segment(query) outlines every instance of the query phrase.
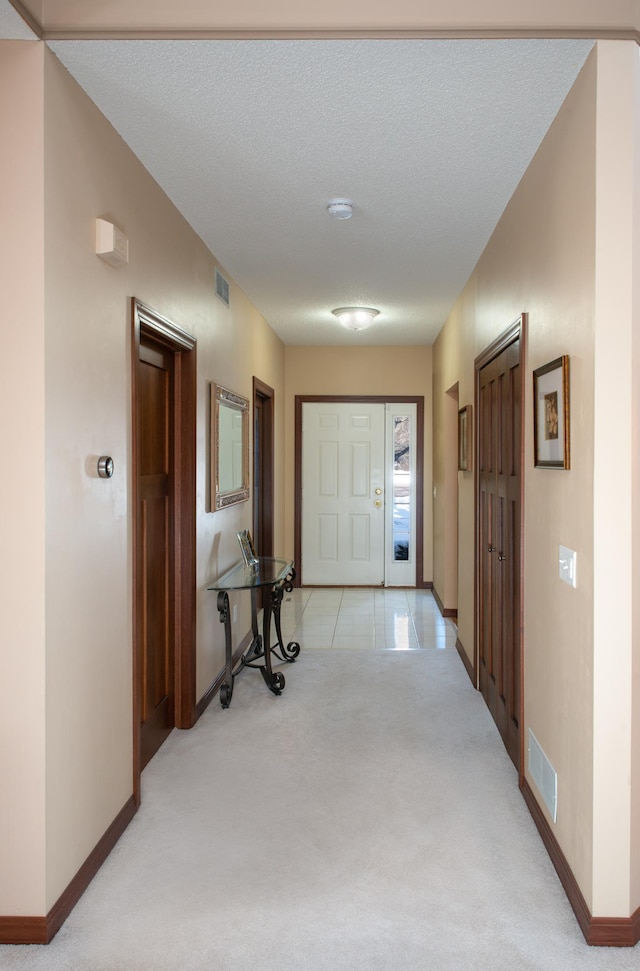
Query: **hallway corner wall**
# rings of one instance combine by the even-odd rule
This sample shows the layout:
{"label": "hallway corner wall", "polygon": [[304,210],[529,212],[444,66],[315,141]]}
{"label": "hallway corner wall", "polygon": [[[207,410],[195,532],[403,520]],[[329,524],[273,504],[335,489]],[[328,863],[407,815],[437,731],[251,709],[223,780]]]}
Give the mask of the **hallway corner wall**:
{"label": "hallway corner wall", "polygon": [[[231,278],[229,309],[215,296],[215,258],[106,119],[42,42],[0,42],[3,209],[13,227],[0,244],[11,272],[2,293],[6,324],[0,395],[3,401],[2,438],[10,469],[0,485],[7,517],[1,591],[5,632],[0,663],[1,772],[0,829],[11,837],[0,845],[0,910],[3,932],[43,938],[65,909],[62,898],[92,853],[113,824],[133,802],[132,683],[131,374],[131,298],[135,296],[197,339],[196,701],[207,691],[224,665],[224,633],[208,583],[239,558],[236,530],[252,526],[249,501],[212,514],[209,503],[210,385],[217,381],[251,399],[253,374],[275,388],[276,468],[283,467],[284,346]],[[116,270],[100,260],[95,253],[95,219],[111,220],[129,239],[129,263]],[[283,546],[283,472],[276,484],[275,543]],[[114,458],[114,478],[99,479],[96,460],[105,453]],[[240,605],[238,631],[250,627],[247,597]]]}
{"label": "hallway corner wall", "polygon": [[[434,438],[441,434],[443,391],[458,380],[461,403],[474,400],[474,359],[524,312],[528,313],[528,329],[525,365],[524,518],[524,722],[520,725],[525,747],[525,773],[589,906],[593,904],[593,472],[594,318],[596,53],[592,53],[514,194],[434,346]],[[572,466],[569,472],[533,468],[532,370],[563,354],[570,356]],[[471,477],[460,484],[458,631],[467,655],[473,658],[475,629],[474,606],[475,547],[474,483]],[[530,726],[558,774],[558,819],[553,823],[526,765],[526,737]],[[578,550],[580,581],[576,590],[560,582],[558,575],[558,544]],[[436,564],[442,557],[442,549],[433,549]],[[433,475],[437,481],[442,473],[437,467]]]}
{"label": "hallway corner wall", "polygon": [[[214,294],[217,261],[130,149],[48,49],[45,53],[45,190],[47,555],[46,675],[47,749],[47,903],[50,908],[132,791],[132,553],[130,461],[131,457],[131,335],[130,300],[133,295],[197,339],[196,440],[196,702],[207,692],[224,665],[224,633],[216,608],[216,598],[205,586],[239,558],[236,530],[252,527],[252,503],[244,502],[216,512],[210,512],[210,387],[215,381],[251,400],[254,373],[276,389],[276,466],[281,465],[284,346],[231,278],[229,308]],[[114,222],[129,239],[129,263],[115,270],[96,257],[94,242],[96,216]],[[95,463],[99,454],[112,454],[116,468],[112,479],[102,480],[96,476]],[[248,597],[239,601],[238,638],[251,626]],[[276,496],[276,544],[282,544],[282,493]]]}
{"label": "hallway corner wall", "polygon": [[0,613],[3,629],[0,656],[0,834],[0,913],[26,915],[43,910],[45,903],[44,858],[45,781],[44,776],[45,744],[44,672],[45,578],[44,282],[43,63],[41,47],[33,41],[0,42],[0,129],[2,136],[0,195],[4,224],[12,229],[0,235],[2,266],[13,270],[3,275],[2,292],[3,345],[0,357],[0,433],[3,455],[3,473],[0,479],[2,517],[2,557],[0,561]]}

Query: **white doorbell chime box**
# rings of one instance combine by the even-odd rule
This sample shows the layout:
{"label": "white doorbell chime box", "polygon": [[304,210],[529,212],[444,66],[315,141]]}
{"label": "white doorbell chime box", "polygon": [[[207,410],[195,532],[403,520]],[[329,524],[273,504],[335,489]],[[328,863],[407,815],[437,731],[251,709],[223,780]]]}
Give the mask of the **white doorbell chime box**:
{"label": "white doorbell chime box", "polygon": [[101,218],[96,218],[96,252],[99,257],[111,266],[116,268],[128,263],[128,239],[123,232],[111,223]]}

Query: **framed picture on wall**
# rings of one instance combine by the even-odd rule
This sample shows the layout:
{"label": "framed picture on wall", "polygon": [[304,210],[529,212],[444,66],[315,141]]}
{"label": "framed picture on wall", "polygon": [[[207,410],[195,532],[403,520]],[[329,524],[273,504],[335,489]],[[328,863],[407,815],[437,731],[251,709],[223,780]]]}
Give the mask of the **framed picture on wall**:
{"label": "framed picture on wall", "polygon": [[465,471],[470,471],[472,468],[472,406],[468,405],[459,410],[458,415],[458,470]]}
{"label": "framed picture on wall", "polygon": [[533,371],[534,412],[534,467],[539,468],[570,469],[569,432],[569,355],[564,355]]}

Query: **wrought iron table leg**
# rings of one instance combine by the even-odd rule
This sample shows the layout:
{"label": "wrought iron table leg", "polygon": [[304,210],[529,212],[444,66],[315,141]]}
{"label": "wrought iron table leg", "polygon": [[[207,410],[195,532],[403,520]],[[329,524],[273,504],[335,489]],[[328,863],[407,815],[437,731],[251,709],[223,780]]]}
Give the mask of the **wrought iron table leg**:
{"label": "wrought iron table leg", "polygon": [[218,593],[217,602],[217,608],[220,614],[219,621],[224,624],[225,634],[225,679],[220,689],[220,701],[223,708],[228,708],[231,702],[233,691],[233,683],[234,679],[233,666],[231,622],[229,606],[229,599],[226,591],[222,591]]}
{"label": "wrought iron table leg", "polygon": [[281,627],[281,607],[284,591],[290,592],[293,588],[293,581],[295,577],[295,570],[294,568],[284,582],[279,584],[271,590],[272,608],[276,631],[277,643],[270,648],[280,659],[292,664],[300,653],[300,646],[298,642],[292,641],[285,646],[283,641]]}
{"label": "wrought iron table leg", "polygon": [[271,663],[271,650],[270,646],[271,638],[271,623],[273,599],[276,594],[276,590],[279,585],[276,585],[270,590],[265,598],[265,602],[263,610],[263,635],[264,657],[264,666],[260,667],[261,672],[267,686],[274,694],[279,695],[285,686],[285,679],[283,674],[279,672],[273,673]]}
{"label": "wrought iron table leg", "polygon": [[250,645],[243,657],[241,663],[245,666],[252,666],[252,662],[262,656],[263,650],[263,643],[259,633],[257,614],[257,598],[256,589],[251,589],[251,606],[252,640]]}
{"label": "wrought iron table leg", "polygon": [[[217,605],[220,622],[224,624],[225,636],[225,669],[224,680],[220,689],[220,701],[223,708],[228,708],[232,699],[235,675],[245,666],[258,668],[267,686],[275,695],[279,695],[285,686],[284,674],[272,670],[271,655],[273,651],[281,660],[292,663],[300,653],[300,645],[296,642],[290,642],[285,646],[282,638],[281,621],[281,606],[283,598],[283,591],[292,591],[295,574],[293,568],[284,581],[277,582],[265,590],[262,636],[259,631],[256,588],[251,589],[252,638],[250,646],[239,662],[238,671],[234,672],[231,617],[228,593],[225,589],[218,592]],[[272,645],[271,619],[275,621],[276,643]]]}

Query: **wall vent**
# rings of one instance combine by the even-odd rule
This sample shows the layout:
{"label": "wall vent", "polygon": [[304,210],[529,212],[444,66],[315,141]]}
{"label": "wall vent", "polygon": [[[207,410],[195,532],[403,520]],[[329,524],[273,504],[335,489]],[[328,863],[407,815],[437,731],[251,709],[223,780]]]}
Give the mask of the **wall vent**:
{"label": "wall vent", "polygon": [[529,731],[528,760],[529,771],[538,788],[555,824],[557,816],[557,773],[530,728]]}
{"label": "wall vent", "polygon": [[215,286],[217,295],[225,304],[228,308],[230,306],[229,287],[229,283],[216,267],[215,272]]}

